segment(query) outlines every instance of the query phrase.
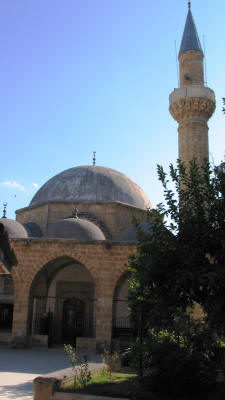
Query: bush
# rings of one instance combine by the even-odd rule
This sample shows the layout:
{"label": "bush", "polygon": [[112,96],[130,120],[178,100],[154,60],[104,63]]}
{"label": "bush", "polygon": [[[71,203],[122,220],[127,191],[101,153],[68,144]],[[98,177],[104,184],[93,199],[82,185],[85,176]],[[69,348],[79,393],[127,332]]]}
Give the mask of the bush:
{"label": "bush", "polygon": [[[220,363],[221,347],[203,324],[195,324],[194,328],[195,332],[188,331],[187,335],[178,336],[167,331],[161,331],[157,333],[152,330],[145,339],[142,348],[142,356],[144,375],[144,381],[147,386],[158,393],[181,394],[200,394],[209,392],[215,388],[217,373]],[[133,352],[136,357],[136,367],[138,365],[140,354],[140,344],[137,342]]]}
{"label": "bush", "polygon": [[69,344],[64,344],[64,349],[69,358],[70,363],[72,368],[74,372],[74,380],[73,378],[74,385],[74,389],[85,387],[91,379],[91,372],[89,368],[88,360],[87,359],[87,355],[82,358],[77,356],[75,348],[74,348]]}
{"label": "bush", "polygon": [[105,366],[105,372],[106,370],[109,374],[111,379],[112,373],[113,372],[117,372],[120,370],[121,366],[121,362],[119,356],[120,355],[116,352],[111,353],[110,351],[106,349],[106,348],[103,343],[102,347],[103,349],[103,354],[101,354],[101,357],[103,362]]}

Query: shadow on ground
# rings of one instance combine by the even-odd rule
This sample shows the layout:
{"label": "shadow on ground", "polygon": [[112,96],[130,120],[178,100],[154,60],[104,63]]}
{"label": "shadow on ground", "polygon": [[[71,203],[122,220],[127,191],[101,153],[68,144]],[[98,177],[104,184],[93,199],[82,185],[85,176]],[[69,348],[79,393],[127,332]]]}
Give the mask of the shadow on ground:
{"label": "shadow on ground", "polygon": [[[8,372],[36,374],[40,375],[47,374],[54,371],[63,369],[71,367],[70,365],[68,357],[63,349],[31,349],[27,350],[9,349],[0,348],[0,372]],[[87,355],[90,362],[98,363],[102,363],[101,357],[96,354],[91,353]],[[0,386],[2,383],[0,381]]]}
{"label": "shadow on ground", "polygon": [[[67,369],[70,365],[68,358],[63,349],[34,349],[24,350],[0,348],[0,400],[33,400],[33,379],[37,376],[51,373],[55,371]],[[87,354],[91,363],[95,363],[98,364],[102,362],[100,356],[92,353]]]}
{"label": "shadow on ground", "polygon": [[37,350],[20,350],[0,349],[0,371],[8,372],[36,374],[46,374],[52,371],[69,367],[69,362],[67,357],[65,353],[62,349],[57,350],[53,349]]}
{"label": "shadow on ground", "polygon": [[28,382],[21,384],[10,386],[8,386],[0,387],[0,399],[10,399],[15,400],[19,399],[28,400],[33,399],[33,382],[28,381]]}

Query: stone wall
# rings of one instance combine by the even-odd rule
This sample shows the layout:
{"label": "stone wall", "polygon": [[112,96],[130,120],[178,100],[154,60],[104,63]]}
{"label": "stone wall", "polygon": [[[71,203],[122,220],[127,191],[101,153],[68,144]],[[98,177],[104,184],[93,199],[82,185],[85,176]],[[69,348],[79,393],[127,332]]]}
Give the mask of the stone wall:
{"label": "stone wall", "polygon": [[41,227],[42,231],[46,229],[48,217],[48,208],[49,208],[47,203],[44,204],[37,207],[27,207],[16,211],[16,220],[22,224],[24,224],[28,222],[36,222]]}
{"label": "stone wall", "polygon": [[12,339],[12,334],[13,333],[9,332],[0,331],[0,345],[5,344],[3,345],[7,344],[9,345],[11,343]]}
{"label": "stone wall", "polygon": [[80,337],[78,337],[76,341],[76,349],[79,350],[84,351],[88,351],[95,352],[96,348],[96,338]]}

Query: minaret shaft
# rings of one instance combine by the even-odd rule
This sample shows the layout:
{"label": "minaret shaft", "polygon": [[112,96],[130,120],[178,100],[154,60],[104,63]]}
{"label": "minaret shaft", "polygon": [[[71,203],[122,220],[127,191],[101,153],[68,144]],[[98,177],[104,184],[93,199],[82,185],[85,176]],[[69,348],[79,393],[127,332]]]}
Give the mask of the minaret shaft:
{"label": "minaret shaft", "polygon": [[206,122],[200,121],[195,121],[191,120],[184,123],[179,124],[178,133],[179,131],[179,159],[186,163],[194,159],[196,159],[198,163],[203,163],[204,159],[208,160],[208,127]]}
{"label": "minaret shaft", "polygon": [[204,73],[203,56],[201,52],[193,50],[189,50],[191,51],[186,51],[182,53],[179,57],[179,67],[180,83],[180,87],[182,87],[194,85],[199,85],[204,86]]}

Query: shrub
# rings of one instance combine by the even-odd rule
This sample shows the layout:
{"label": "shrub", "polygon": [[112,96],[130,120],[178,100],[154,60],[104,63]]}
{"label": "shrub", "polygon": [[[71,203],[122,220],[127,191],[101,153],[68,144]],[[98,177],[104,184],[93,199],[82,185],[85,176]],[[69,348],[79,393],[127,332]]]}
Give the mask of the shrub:
{"label": "shrub", "polygon": [[74,390],[78,388],[86,386],[87,384],[91,379],[91,372],[89,369],[88,361],[87,359],[87,355],[82,358],[77,356],[76,354],[76,350],[69,344],[68,345],[64,344],[64,349],[69,358],[71,366],[74,372]]}
{"label": "shrub", "polygon": [[[177,335],[173,332],[164,331],[156,332],[153,330],[149,331],[148,335],[145,339],[142,348],[142,358],[145,384],[153,390],[160,393],[181,394],[199,394],[211,391],[215,387],[217,375],[217,370],[221,364],[221,346],[215,339],[204,324],[194,323],[194,327],[190,326],[186,334],[184,331],[181,335]],[[134,351],[137,370],[139,361],[140,349],[140,343],[137,342]]]}
{"label": "shrub", "polygon": [[116,352],[111,353],[110,351],[106,349],[105,345],[104,344],[102,345],[103,349],[103,353],[101,356],[103,362],[105,366],[105,370],[109,373],[111,379],[112,372],[116,372],[120,370],[121,366],[121,362],[119,356],[120,355]]}

